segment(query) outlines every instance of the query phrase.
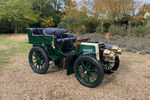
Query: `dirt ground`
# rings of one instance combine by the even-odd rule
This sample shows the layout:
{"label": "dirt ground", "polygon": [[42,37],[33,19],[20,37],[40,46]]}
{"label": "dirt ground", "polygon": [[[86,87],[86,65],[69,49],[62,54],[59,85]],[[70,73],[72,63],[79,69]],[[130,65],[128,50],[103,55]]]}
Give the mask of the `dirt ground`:
{"label": "dirt ground", "polygon": [[7,38],[11,40],[20,41],[27,41],[28,39],[27,35],[8,35]]}
{"label": "dirt ground", "polygon": [[11,57],[11,61],[12,63],[8,65],[4,65],[4,69],[0,73],[0,100],[150,100],[150,55],[142,55],[135,53],[130,53],[124,52],[120,57],[121,63],[120,67],[118,71],[110,75],[105,74],[103,82],[101,85],[93,89],[85,87],[79,83],[74,75],[74,74],[67,76],[65,70],[59,70],[55,68],[53,64],[51,64],[47,74],[42,75],[34,73],[31,69],[28,63],[28,54],[22,54]]}

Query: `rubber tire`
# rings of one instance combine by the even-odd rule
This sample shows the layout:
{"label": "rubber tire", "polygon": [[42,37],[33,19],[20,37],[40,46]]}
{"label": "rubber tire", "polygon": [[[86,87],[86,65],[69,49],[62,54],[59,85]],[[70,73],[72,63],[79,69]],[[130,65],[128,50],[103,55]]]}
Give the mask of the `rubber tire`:
{"label": "rubber tire", "polygon": [[[38,46],[33,47],[30,51],[29,54],[29,56],[28,57],[30,66],[35,73],[41,74],[45,74],[47,71],[49,67],[49,58],[45,50],[42,48]],[[45,64],[44,69],[40,71],[41,70],[38,70],[34,67],[30,61],[33,59],[31,59],[32,53],[35,49],[36,50],[40,51],[43,55],[45,59]]]}
{"label": "rubber tire", "polygon": [[113,66],[112,71],[117,71],[119,67],[120,63],[120,60],[118,56],[117,57],[116,55],[115,60],[116,61],[114,67]]}
{"label": "rubber tire", "polygon": [[[103,68],[98,60],[91,56],[87,55],[83,56],[81,56],[75,61],[74,68],[74,72],[77,79],[81,84],[87,87],[94,88],[102,83],[104,76],[104,72]],[[88,84],[82,81],[83,80],[79,78],[76,71],[76,67],[79,61],[81,60],[84,59],[85,61],[85,59],[89,60],[97,66],[100,73],[99,72],[100,75],[98,76],[100,76],[96,83],[92,84],[93,85],[89,84]]]}

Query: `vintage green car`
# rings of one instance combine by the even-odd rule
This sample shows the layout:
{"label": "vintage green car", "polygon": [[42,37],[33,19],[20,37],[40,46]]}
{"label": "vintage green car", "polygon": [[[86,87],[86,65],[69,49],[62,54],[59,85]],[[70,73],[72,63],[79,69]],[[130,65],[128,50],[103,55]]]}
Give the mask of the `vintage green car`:
{"label": "vintage green car", "polygon": [[115,71],[118,69],[120,61],[118,55],[121,54],[122,50],[118,46],[114,45],[109,45],[102,42],[89,41],[89,39],[85,39],[77,40],[77,38],[74,34],[67,30],[62,28],[27,28],[29,43],[33,45],[33,48],[30,50],[29,55],[29,63],[34,72],[39,73],[37,74],[42,74],[46,73],[49,67],[49,61],[53,61],[56,67],[60,69],[66,69],[67,71],[67,75],[69,75],[75,73],[75,75],[78,81],[85,86],[93,88],[99,85],[102,81],[104,77],[104,73],[110,73]]}

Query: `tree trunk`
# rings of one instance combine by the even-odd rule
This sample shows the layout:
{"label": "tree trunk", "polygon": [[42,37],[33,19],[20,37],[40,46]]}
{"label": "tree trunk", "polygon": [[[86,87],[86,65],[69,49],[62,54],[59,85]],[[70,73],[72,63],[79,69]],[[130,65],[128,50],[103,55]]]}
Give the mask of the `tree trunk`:
{"label": "tree trunk", "polygon": [[27,22],[26,27],[29,28],[29,24]]}
{"label": "tree trunk", "polygon": [[18,33],[18,24],[16,22],[15,27],[15,33]]}
{"label": "tree trunk", "polygon": [[128,35],[130,35],[132,31],[131,27],[132,29],[131,25],[131,21],[129,21],[128,24],[128,28],[129,32],[128,30]]}
{"label": "tree trunk", "polygon": [[104,31],[104,26],[103,28],[104,24],[102,20],[101,27],[101,35]]}

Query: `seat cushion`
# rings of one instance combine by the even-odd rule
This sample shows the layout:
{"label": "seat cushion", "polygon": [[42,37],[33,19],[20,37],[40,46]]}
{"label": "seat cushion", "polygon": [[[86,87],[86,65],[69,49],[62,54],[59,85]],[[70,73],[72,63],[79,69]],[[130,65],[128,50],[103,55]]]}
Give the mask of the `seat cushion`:
{"label": "seat cushion", "polygon": [[32,35],[39,36],[44,36],[43,32],[44,28],[27,28],[32,31]]}
{"label": "seat cushion", "polygon": [[57,38],[61,38],[64,32],[65,33],[68,31],[62,28],[47,28],[43,30],[43,33],[47,36],[55,35]]}
{"label": "seat cushion", "polygon": [[73,42],[72,44],[70,40],[65,40],[63,43],[62,48],[62,52],[65,52],[63,53],[68,52],[72,50],[73,50]]}
{"label": "seat cushion", "polygon": [[62,52],[66,52],[70,51],[74,49],[74,43],[76,42],[77,38],[75,35],[70,35],[69,37],[69,34],[63,34],[62,38],[58,38],[57,41],[57,43],[58,45],[63,43],[62,48]]}

